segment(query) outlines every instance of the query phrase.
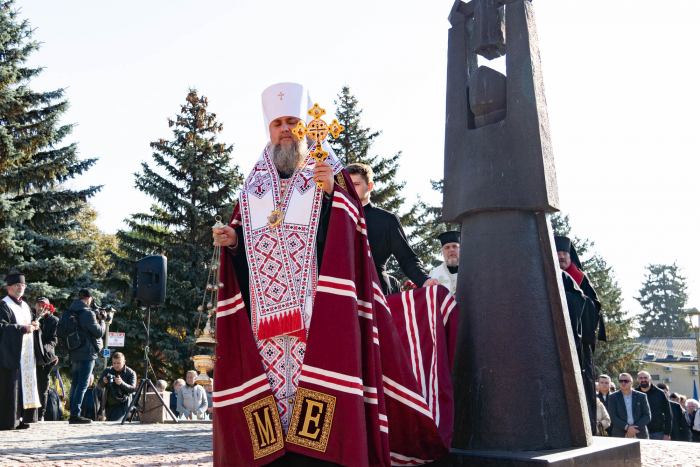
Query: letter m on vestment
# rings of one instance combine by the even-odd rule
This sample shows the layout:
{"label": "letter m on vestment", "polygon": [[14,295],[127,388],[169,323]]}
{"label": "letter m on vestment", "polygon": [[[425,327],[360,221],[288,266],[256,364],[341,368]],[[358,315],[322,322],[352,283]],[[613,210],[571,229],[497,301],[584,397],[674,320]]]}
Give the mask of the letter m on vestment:
{"label": "letter m on vestment", "polygon": [[250,434],[253,448],[254,460],[271,454],[283,448],[284,446],[283,433],[275,401],[273,396],[269,396],[243,408]]}

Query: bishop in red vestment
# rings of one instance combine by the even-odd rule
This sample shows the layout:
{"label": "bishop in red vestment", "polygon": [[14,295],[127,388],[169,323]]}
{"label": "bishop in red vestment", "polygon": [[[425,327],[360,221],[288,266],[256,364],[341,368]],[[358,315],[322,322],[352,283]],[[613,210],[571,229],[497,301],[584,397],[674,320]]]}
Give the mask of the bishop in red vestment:
{"label": "bishop in red vestment", "polygon": [[350,179],[327,144],[322,144],[329,157],[321,163],[309,156],[314,143],[295,140],[292,130],[299,120],[307,120],[311,102],[303,85],[282,82],[263,91],[263,111],[270,139],[245,182],[229,226],[214,230],[215,241],[227,249],[220,262],[222,287],[216,307],[217,360],[214,393],[214,465],[310,465],[379,466],[424,464],[447,454],[452,434],[452,389],[449,375],[457,310],[451,295],[440,286],[410,292],[396,306],[399,329],[381,289],[368,244],[364,211]]}

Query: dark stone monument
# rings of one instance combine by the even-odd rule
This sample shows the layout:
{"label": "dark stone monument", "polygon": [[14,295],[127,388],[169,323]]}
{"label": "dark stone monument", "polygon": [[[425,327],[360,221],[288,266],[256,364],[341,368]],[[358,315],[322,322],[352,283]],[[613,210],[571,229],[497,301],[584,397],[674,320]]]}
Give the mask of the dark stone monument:
{"label": "dark stone monument", "polygon": [[[560,209],[532,1],[528,0],[456,0],[449,17],[446,131],[443,217],[445,221],[462,224],[462,236],[457,298],[462,310],[453,370],[455,398],[455,430],[452,455],[442,465],[498,466],[553,465],[593,465],[604,459],[607,466],[640,465],[639,443],[634,440],[592,438],[591,430],[549,217]],[[478,67],[477,54],[489,60],[505,55],[507,76],[487,67]]]}

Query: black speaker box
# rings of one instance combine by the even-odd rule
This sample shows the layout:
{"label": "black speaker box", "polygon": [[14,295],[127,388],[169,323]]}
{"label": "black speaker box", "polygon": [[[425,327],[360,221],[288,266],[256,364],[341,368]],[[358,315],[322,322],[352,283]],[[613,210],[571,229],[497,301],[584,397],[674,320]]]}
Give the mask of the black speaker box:
{"label": "black speaker box", "polygon": [[134,298],[140,306],[153,307],[159,307],[164,305],[166,294],[167,268],[167,258],[162,255],[152,255],[139,260],[135,265],[133,279],[133,290]]}

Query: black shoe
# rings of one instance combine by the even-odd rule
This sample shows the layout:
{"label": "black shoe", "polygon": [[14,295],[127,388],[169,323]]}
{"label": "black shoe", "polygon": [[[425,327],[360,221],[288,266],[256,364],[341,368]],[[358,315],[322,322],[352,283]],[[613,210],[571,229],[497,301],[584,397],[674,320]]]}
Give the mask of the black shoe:
{"label": "black shoe", "polygon": [[81,416],[77,416],[79,417],[73,417],[69,418],[69,424],[89,424],[93,421],[89,419]]}
{"label": "black shoe", "polygon": [[30,428],[30,425],[25,423],[20,423],[15,429],[19,430],[28,429]]}

